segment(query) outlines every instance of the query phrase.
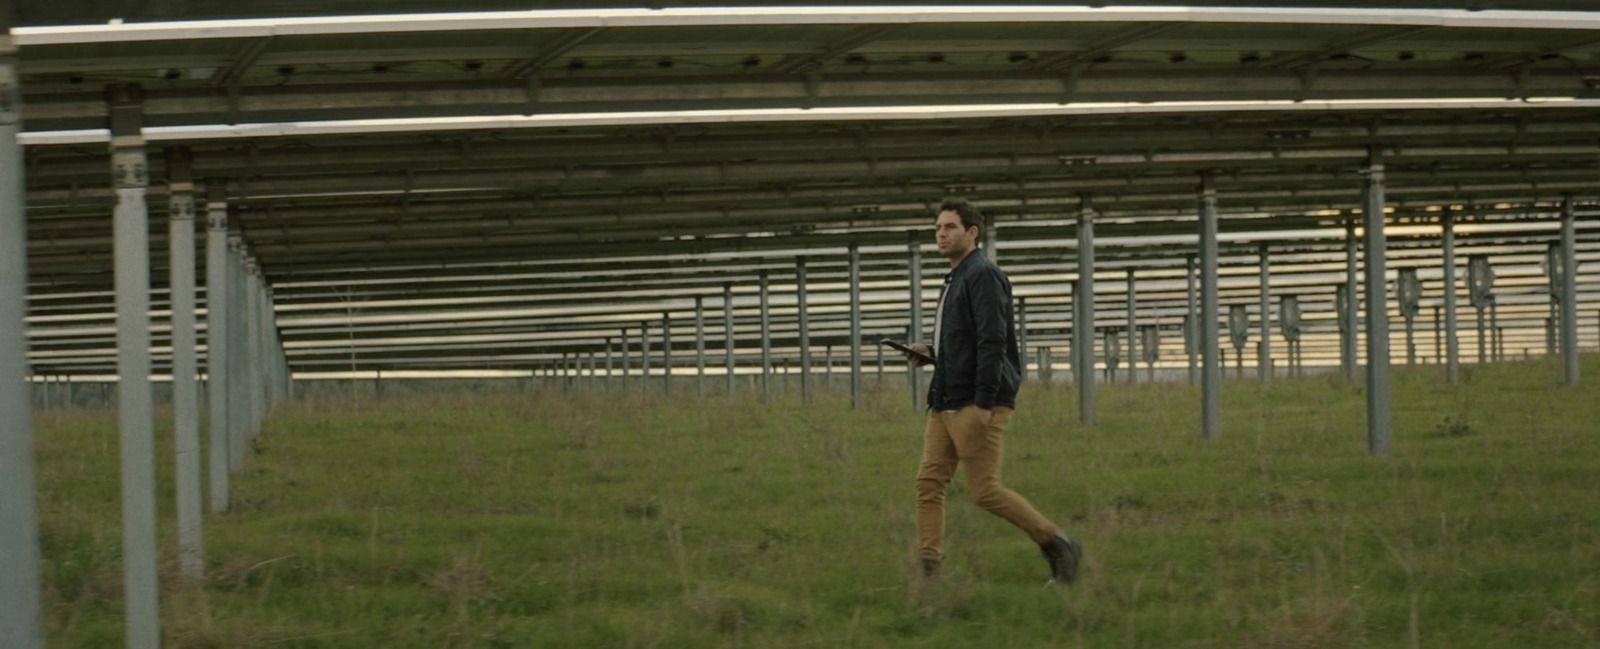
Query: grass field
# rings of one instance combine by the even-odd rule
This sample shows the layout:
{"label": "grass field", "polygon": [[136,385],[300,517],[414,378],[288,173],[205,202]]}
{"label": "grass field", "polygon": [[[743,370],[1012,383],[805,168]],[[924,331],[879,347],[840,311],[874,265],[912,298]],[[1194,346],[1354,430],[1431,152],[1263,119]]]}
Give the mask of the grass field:
{"label": "grass field", "polygon": [[[186,586],[175,575],[169,419],[162,419],[161,478],[164,629],[169,647],[1254,647],[1600,647],[1600,358],[1588,356],[1582,389],[1562,388],[1555,358],[1467,369],[1465,385],[1446,386],[1435,368],[1394,373],[1394,455],[1384,459],[1366,455],[1363,395],[1332,376],[1225,384],[1223,435],[1199,439],[1197,389],[1180,383],[1101,387],[1098,427],[1078,425],[1073,387],[1025,387],[1007,439],[1006,482],[1085,543],[1087,564],[1074,587],[1045,587],[1046,564],[1024,534],[967,502],[958,477],[950,502],[945,577],[932,583],[915,577],[912,482],[924,418],[909,410],[901,383],[871,394],[868,408],[852,412],[846,394],[826,394],[808,408],[789,396],[768,407],[757,399],[497,393],[435,395],[379,402],[330,399],[295,402],[276,413],[234,484],[235,510],[206,520],[207,584]],[[114,411],[38,414],[46,631],[50,647],[118,647],[122,640],[117,442]]]}

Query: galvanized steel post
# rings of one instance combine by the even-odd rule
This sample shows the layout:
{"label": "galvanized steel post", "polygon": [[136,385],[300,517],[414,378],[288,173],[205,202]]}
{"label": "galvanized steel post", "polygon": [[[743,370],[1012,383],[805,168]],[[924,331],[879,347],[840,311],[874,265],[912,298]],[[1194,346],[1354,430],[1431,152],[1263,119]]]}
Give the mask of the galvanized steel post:
{"label": "galvanized steel post", "polygon": [[224,183],[207,182],[206,298],[207,340],[206,374],[207,378],[208,464],[209,508],[214,514],[229,510],[229,464],[230,448],[228,404],[228,294],[228,212]]}
{"label": "galvanized steel post", "polygon": [[246,278],[243,258],[243,242],[236,229],[231,229],[228,236],[229,245],[227,317],[229,321],[226,331],[229,338],[227,345],[230,356],[228,366],[229,376],[226,384],[229,390],[227,407],[229,440],[229,466],[231,472],[240,469],[248,446],[248,408],[246,375],[250,362],[243,311],[246,301],[245,284]]}
{"label": "galvanized steel post", "polygon": [[849,273],[850,362],[851,366],[850,382],[853,410],[864,407],[861,340],[862,320],[861,289],[861,269],[859,245],[853,242],[848,247]]}
{"label": "galvanized steel post", "polygon": [[704,317],[703,297],[696,295],[695,300],[695,323],[696,357],[697,394],[702,400],[705,396],[706,388],[705,382],[706,364],[705,329]]}
{"label": "galvanized steel post", "polygon": [[[910,278],[910,329],[906,344],[914,344],[924,333],[922,318],[922,305],[923,297],[921,252],[916,231],[909,231],[908,236],[908,266]],[[924,396],[921,389],[923,382],[921,368],[912,363],[908,371],[913,411],[922,411]],[[934,343],[930,340],[929,347],[933,347]]]}
{"label": "galvanized steel post", "polygon": [[1387,299],[1385,263],[1386,247],[1384,206],[1385,202],[1384,169],[1380,158],[1381,149],[1373,146],[1362,172],[1363,177],[1366,289],[1367,378],[1366,391],[1369,454],[1385,456],[1390,453],[1389,335],[1387,316]]}
{"label": "galvanized steel post", "polygon": [[1200,327],[1200,342],[1204,363],[1202,374],[1202,437],[1209,439],[1217,437],[1221,431],[1220,395],[1222,364],[1218,334],[1219,300],[1218,289],[1218,218],[1216,210],[1216,196],[1209,173],[1201,173],[1198,193],[1201,302]]}
{"label": "galvanized steel post", "polygon": [[1358,384],[1359,355],[1358,350],[1359,305],[1358,299],[1357,240],[1355,234],[1356,225],[1353,218],[1346,223],[1346,281],[1344,285],[1345,298],[1348,309],[1343,315],[1345,324],[1342,341],[1342,365],[1345,371],[1347,384],[1353,386]]}
{"label": "galvanized steel post", "polygon": [[195,204],[189,166],[190,154],[186,147],[166,151],[169,199],[169,278],[171,308],[172,394],[174,423],[175,481],[180,573],[185,577],[196,580],[204,578],[202,534],[202,473],[200,453],[196,349],[195,296]]}
{"label": "galvanized steel post", "polygon": [[1455,258],[1454,214],[1447,208],[1441,217],[1444,263],[1444,332],[1446,376],[1448,384],[1457,384],[1459,379],[1459,343],[1457,327],[1456,298],[1456,280],[1457,276]]}
{"label": "galvanized steel post", "polygon": [[110,115],[112,179],[117,199],[114,214],[115,293],[119,426],[121,433],[121,471],[123,534],[124,598],[126,609],[125,641],[128,649],[155,649],[160,646],[159,585],[157,577],[155,475],[150,351],[148,217],[146,201],[148,169],[142,129],[142,100],[138,86],[122,85],[107,88]]}
{"label": "galvanized steel post", "polygon": [[0,645],[22,649],[43,649],[43,639],[35,452],[31,427],[31,407],[25,319],[27,308],[27,258],[25,170],[19,136],[21,129],[21,98],[15,46],[9,31],[9,15],[0,9],[0,368],[6,368],[0,375],[0,522],[0,602]]}
{"label": "galvanized steel post", "polygon": [[1021,365],[1019,370],[1024,381],[1027,381],[1028,371],[1029,349],[1027,337],[1026,297],[1017,297],[1017,331],[1019,354]]}
{"label": "galvanized steel post", "polygon": [[630,339],[627,328],[621,328],[621,346],[620,350],[621,354],[621,389],[625,392],[629,390],[629,375],[631,370],[630,349]]}
{"label": "galvanized steel post", "polygon": [[1130,384],[1137,383],[1137,364],[1139,359],[1138,348],[1138,328],[1137,321],[1135,271],[1131,268],[1126,271],[1127,314],[1128,322],[1128,351],[1129,367],[1128,380]]}
{"label": "galvanized steel post", "polygon": [[640,346],[641,370],[639,390],[641,394],[649,393],[651,363],[650,352],[650,345],[649,322],[644,320],[640,325]]}
{"label": "galvanized steel post", "polygon": [[811,398],[810,383],[811,362],[806,279],[806,258],[800,255],[796,260],[796,293],[797,307],[800,386],[802,403],[810,403]]}
{"label": "galvanized steel post", "polygon": [[1263,383],[1270,383],[1273,372],[1273,362],[1271,352],[1271,343],[1270,266],[1269,245],[1263,242],[1258,245],[1260,270],[1259,302],[1260,318],[1259,326],[1260,338],[1258,349],[1258,378]]}
{"label": "galvanized steel post", "polygon": [[1075,316],[1073,325],[1075,360],[1075,378],[1078,384],[1080,415],[1080,421],[1085,424],[1094,424],[1096,420],[1094,397],[1095,388],[1094,295],[1094,255],[1092,206],[1088,197],[1083,197],[1079,206],[1077,235],[1078,279],[1074,297]]}
{"label": "galvanized steel post", "polygon": [[735,338],[732,299],[732,282],[725,282],[723,286],[723,308],[725,336],[724,340],[725,362],[725,376],[727,397],[731,400],[735,391]]}
{"label": "galvanized steel post", "polygon": [[1194,254],[1186,255],[1187,315],[1184,322],[1190,384],[1199,384],[1198,367],[1199,338],[1196,287],[1196,258]]}
{"label": "galvanized steel post", "polygon": [[247,364],[241,370],[246,390],[249,418],[248,433],[253,446],[253,440],[259,435],[263,409],[259,372],[255,369],[261,365],[261,327],[259,269],[257,260],[253,256],[247,258],[245,263],[246,273],[245,277],[244,304]]}
{"label": "galvanized steel post", "polygon": [[761,359],[761,384],[764,400],[770,403],[772,399],[772,368],[769,274],[765,268],[759,272],[759,304]]}
{"label": "galvanized steel post", "polygon": [[1564,378],[1567,386],[1576,387],[1580,380],[1577,332],[1576,292],[1575,279],[1578,268],[1575,256],[1575,219],[1572,207],[1571,195],[1564,197],[1561,218],[1560,256],[1562,267],[1560,318],[1560,342],[1564,365]]}
{"label": "galvanized steel post", "polygon": [[670,313],[663,311],[661,325],[662,329],[663,371],[663,394],[671,395],[671,382],[673,369],[671,327]]}

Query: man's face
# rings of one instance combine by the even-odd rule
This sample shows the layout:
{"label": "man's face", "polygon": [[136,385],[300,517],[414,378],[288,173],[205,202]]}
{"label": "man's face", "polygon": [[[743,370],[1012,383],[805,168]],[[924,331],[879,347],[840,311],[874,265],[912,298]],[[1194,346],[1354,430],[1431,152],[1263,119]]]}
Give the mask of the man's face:
{"label": "man's face", "polygon": [[940,254],[948,259],[959,259],[968,253],[975,245],[973,238],[976,232],[976,228],[964,228],[960,217],[955,211],[944,211],[938,214],[936,222],[936,238]]}

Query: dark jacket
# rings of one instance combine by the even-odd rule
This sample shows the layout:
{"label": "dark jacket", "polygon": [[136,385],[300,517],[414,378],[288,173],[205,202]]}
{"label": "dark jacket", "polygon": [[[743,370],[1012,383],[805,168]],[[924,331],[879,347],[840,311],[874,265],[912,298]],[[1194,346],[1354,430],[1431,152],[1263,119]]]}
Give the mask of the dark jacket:
{"label": "dark jacket", "polygon": [[[926,403],[933,410],[955,410],[971,403],[988,410],[997,406],[1013,406],[1022,377],[1016,334],[1013,322],[1012,288],[1006,275],[976,249],[946,276],[941,295],[945,305],[943,325],[932,347],[936,361]],[[938,320],[937,305],[933,316]]]}

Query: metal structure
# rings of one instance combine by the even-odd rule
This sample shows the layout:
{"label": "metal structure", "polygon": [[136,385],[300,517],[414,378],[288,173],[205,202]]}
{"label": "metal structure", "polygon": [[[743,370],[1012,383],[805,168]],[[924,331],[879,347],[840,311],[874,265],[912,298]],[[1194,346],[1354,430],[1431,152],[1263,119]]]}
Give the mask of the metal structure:
{"label": "metal structure", "polygon": [[1301,325],[1301,315],[1297,296],[1291,295],[1285,295],[1280,298],[1279,315],[1279,326],[1286,343],[1290,368],[1292,373],[1296,375],[1300,375],[1302,358],[1300,353]]}
{"label": "metal structure", "polygon": [[1405,346],[1408,366],[1416,364],[1416,349],[1414,333],[1415,318],[1419,311],[1422,294],[1422,285],[1415,268],[1399,268],[1395,286],[1401,313],[1405,320],[1406,334]]}
{"label": "metal structure", "polygon": [[[849,344],[852,404],[862,404],[861,340],[924,337],[925,285],[933,210],[943,195],[966,195],[986,213],[985,253],[1001,262],[1016,288],[1019,334],[1049,377],[1050,349],[1068,346],[1083,423],[1095,422],[1096,331],[1128,333],[1131,365],[1145,330],[1144,357],[1201,383],[1203,436],[1221,434],[1219,304],[1260,303],[1259,368],[1343,366],[1352,385],[1365,362],[1370,452],[1388,452],[1388,262],[1416,270],[1419,307],[1444,306],[1447,378],[1456,380],[1455,254],[1468,255],[1480,361],[1539,337],[1553,296],[1567,384],[1576,384],[1583,314],[1598,302],[1600,111],[1600,12],[1573,0],[1485,0],[1467,8],[1320,7],[1307,2],[1161,3],[1136,8],[1055,6],[807,7],[570,7],[559,1],[320,3],[329,19],[285,17],[306,3],[54,3],[20,0],[0,12],[0,366],[22,369],[34,389],[119,378],[129,548],[130,646],[153,638],[153,511],[150,381],[206,379],[209,510],[229,508],[228,482],[293,380],[379,380],[403,372],[548,378],[570,389],[592,358],[622,330],[620,381],[649,390],[654,371],[723,374],[731,398],[742,375],[772,399],[775,364],[797,361],[808,397],[811,348]],[[39,620],[30,435],[21,407],[31,386],[0,376],[0,597],[0,644],[30,648]],[[197,548],[195,411],[180,398],[180,541]],[[1270,345],[1271,295],[1295,299],[1297,335],[1281,352]],[[1139,323],[1183,321],[1187,359],[1179,360]],[[1095,272],[1128,276],[1125,322],[1113,291],[1096,291]],[[181,223],[203,190],[207,227],[203,245]],[[1555,243],[1559,251],[1560,285],[1540,282],[1539,259]],[[720,293],[723,327],[705,332],[702,309]],[[923,372],[905,368],[914,408],[922,405]],[[694,353],[669,327],[695,317]],[[500,10],[418,18],[365,13]],[[189,291],[195,258],[205,258],[205,287]],[[721,347],[723,367],[705,368],[704,351]],[[205,27],[148,21],[223,18]],[[654,351],[647,328],[659,317],[664,328]],[[627,329],[640,327],[637,367]],[[107,144],[119,173],[107,183]],[[205,308],[203,331],[184,319]]]}

